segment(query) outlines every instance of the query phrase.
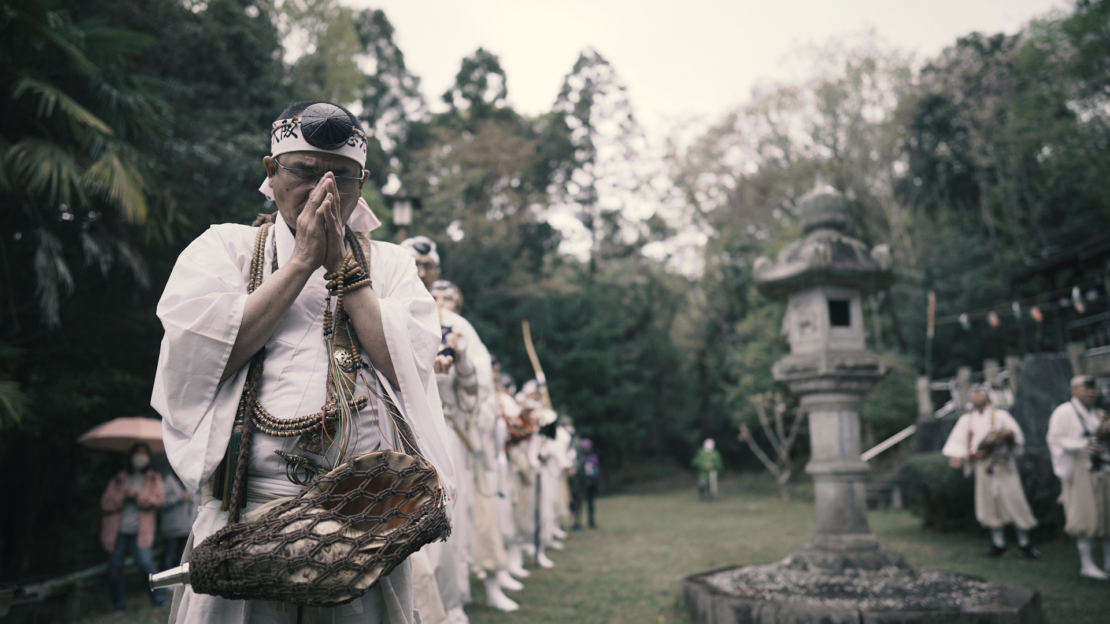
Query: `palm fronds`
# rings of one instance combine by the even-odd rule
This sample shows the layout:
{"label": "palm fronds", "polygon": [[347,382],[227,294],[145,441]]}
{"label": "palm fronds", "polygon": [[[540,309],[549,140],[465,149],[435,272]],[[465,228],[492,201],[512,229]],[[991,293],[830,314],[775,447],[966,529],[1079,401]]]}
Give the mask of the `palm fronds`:
{"label": "palm fronds", "polygon": [[0,380],[0,429],[13,425],[19,424],[27,410],[27,398],[21,391],[18,382],[7,380]]}
{"label": "palm fronds", "polygon": [[47,205],[67,204],[75,200],[80,203],[85,203],[86,199],[83,193],[84,169],[72,147],[45,138],[28,137],[11,146],[4,157],[4,163],[12,180],[24,196],[37,198]]}
{"label": "palm fronds", "polygon": [[28,92],[40,96],[36,113],[39,118],[47,118],[52,116],[56,106],[69,123],[87,126],[104,134],[110,135],[114,134],[113,130],[103,121],[58,87],[43,80],[29,77],[25,77],[17,83],[12,95],[12,99],[18,99]]}
{"label": "palm fronds", "polygon": [[[0,372],[0,431],[11,425],[18,425],[27,410],[29,401],[20,388],[18,382],[11,380],[4,374]],[[0,341],[0,362],[6,369],[14,365],[17,358],[22,354],[22,350],[12,347],[6,343]]]}
{"label": "palm fronds", "polygon": [[87,168],[82,178],[85,188],[91,192],[100,194],[111,203],[119,207],[128,221],[141,222],[147,217],[147,203],[144,191],[144,180],[142,174],[116,150],[111,150]]}
{"label": "palm fronds", "polygon": [[32,267],[42,323],[54,327],[60,325],[62,301],[76,286],[67,257],[82,250],[86,265],[96,263],[105,275],[116,258],[144,288],[149,282],[141,253],[127,239],[163,230],[159,224],[146,222],[172,212],[173,201],[152,180],[154,171],[138,145],[157,135],[166,105],[151,94],[143,80],[121,70],[122,60],[152,43],[151,37],[120,29],[77,25],[66,15],[34,2],[5,2],[0,21],[0,121],[0,154],[0,196],[5,204],[22,209],[10,212],[4,226],[26,234],[33,244],[22,266]]}

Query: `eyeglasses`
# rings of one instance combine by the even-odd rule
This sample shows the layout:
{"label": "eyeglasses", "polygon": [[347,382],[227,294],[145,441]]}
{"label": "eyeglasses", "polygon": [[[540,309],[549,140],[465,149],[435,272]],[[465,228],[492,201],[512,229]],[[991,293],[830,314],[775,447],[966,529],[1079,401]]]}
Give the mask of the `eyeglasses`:
{"label": "eyeglasses", "polygon": [[[274,162],[283,170],[287,171],[293,178],[296,182],[296,187],[302,189],[308,189],[315,188],[323,176],[317,174],[311,170],[299,168],[291,168],[284,165],[275,157]],[[363,177],[342,176],[333,174],[338,192],[342,195],[350,195],[358,192]]]}

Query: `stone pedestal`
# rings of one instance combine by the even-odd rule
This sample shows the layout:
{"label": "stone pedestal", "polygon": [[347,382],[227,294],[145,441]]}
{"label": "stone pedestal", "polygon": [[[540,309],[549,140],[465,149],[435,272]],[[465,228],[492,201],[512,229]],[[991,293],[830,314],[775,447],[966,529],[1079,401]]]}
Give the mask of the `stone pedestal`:
{"label": "stone pedestal", "polygon": [[888,371],[879,356],[863,351],[835,351],[817,350],[809,353],[792,353],[773,367],[774,378],[788,386],[808,415],[811,445],[811,458],[805,470],[814,479],[817,529],[811,543],[792,554],[785,563],[795,569],[841,571],[850,568],[876,570],[886,567],[909,568],[900,555],[880,548],[868,525],[866,514],[866,483],[870,473],[870,467],[860,459],[860,413],[865,395]]}
{"label": "stone pedestal", "polygon": [[986,622],[1036,624],[1042,621],[1039,596],[1035,591],[936,572],[914,572],[899,554],[882,548],[868,526],[866,511],[866,482],[871,470],[860,458],[860,413],[867,392],[888,373],[882,359],[866,350],[861,297],[885,288],[891,277],[891,254],[884,245],[872,249],[841,231],[849,223],[847,201],[842,194],[820,184],[799,201],[798,215],[808,236],[785,247],[774,262],[760,257],[753,265],[754,279],[766,295],[788,299],[783,328],[792,352],[773,366],[774,379],[788,386],[808,415],[812,457],[805,470],[814,479],[817,528],[811,542],[778,563],[740,567],[690,577],[683,583],[686,601],[701,624],[915,622],[949,624]]}
{"label": "stone pedestal", "polygon": [[828,575],[796,572],[771,565],[721,570],[688,577],[683,584],[684,598],[695,620],[702,624],[1032,624],[1043,624],[1040,594],[1032,589],[951,574],[924,572],[918,575],[902,572]]}

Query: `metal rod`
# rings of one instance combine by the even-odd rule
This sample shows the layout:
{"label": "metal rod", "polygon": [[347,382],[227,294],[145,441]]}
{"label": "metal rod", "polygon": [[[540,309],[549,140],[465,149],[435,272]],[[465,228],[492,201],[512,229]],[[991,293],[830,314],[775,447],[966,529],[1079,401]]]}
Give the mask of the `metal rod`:
{"label": "metal rod", "polygon": [[185,563],[177,567],[161,572],[150,575],[149,580],[151,590],[162,588],[172,587],[178,585],[190,585],[189,567],[189,563]]}
{"label": "metal rod", "polygon": [[894,446],[900,442],[913,435],[917,429],[917,425],[911,425],[905,429],[867,451],[860,456],[861,461],[867,462],[883,452]]}

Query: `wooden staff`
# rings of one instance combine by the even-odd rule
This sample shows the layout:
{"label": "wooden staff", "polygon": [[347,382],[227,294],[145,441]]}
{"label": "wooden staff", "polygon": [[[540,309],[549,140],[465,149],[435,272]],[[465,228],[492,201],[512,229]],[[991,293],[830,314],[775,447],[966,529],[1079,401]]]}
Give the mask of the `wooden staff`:
{"label": "wooden staff", "polygon": [[525,320],[521,322],[525,347],[533,367],[537,383],[539,384],[545,407],[552,410],[552,405],[546,383],[546,379],[532,340],[529,321]]}
{"label": "wooden staff", "polygon": [[[546,379],[544,374],[531,337],[529,321],[525,320],[522,323],[522,330],[526,349],[534,370],[535,376],[543,397],[544,404],[547,409],[551,409],[551,402],[546,383]],[[541,535],[543,518],[542,513],[542,501],[543,489],[541,468],[535,475],[535,486],[536,490],[534,519],[535,521],[534,544],[537,560],[541,549],[542,544]]]}

